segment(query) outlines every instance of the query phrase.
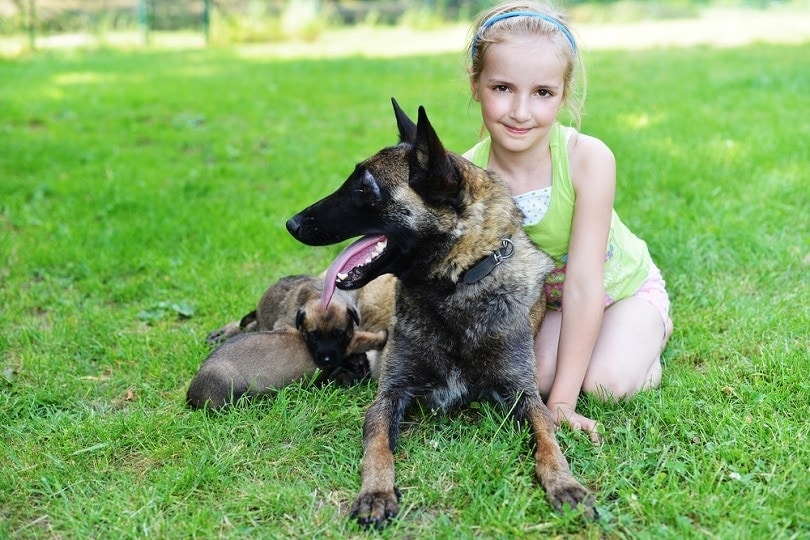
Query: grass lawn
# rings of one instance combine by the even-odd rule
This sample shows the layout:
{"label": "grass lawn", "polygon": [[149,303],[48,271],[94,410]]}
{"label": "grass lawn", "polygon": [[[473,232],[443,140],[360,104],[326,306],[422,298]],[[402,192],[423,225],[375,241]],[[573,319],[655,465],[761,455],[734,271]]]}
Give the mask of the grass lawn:
{"label": "grass lawn", "polygon": [[[447,147],[462,152],[476,141],[481,118],[470,101],[460,56],[282,61],[242,57],[233,49],[195,51],[49,53],[0,63],[0,537],[55,538],[367,537],[345,515],[358,487],[362,416],[375,388],[315,389],[305,384],[286,388],[270,400],[214,417],[185,409],[183,393],[206,353],[205,333],[251,309],[266,286],[284,275],[322,270],[339,249],[301,246],[284,231],[284,220],[340,184],[358,161],[397,138],[389,98],[394,95],[411,115],[423,103]],[[527,438],[498,408],[484,403],[450,417],[416,414],[409,419],[397,450],[398,483],[403,492],[401,517],[380,538],[797,538],[810,536],[809,374],[810,168],[809,45],[593,52],[589,58],[589,102],[583,130],[607,141],[619,161],[618,212],[649,245],[671,289],[676,330],[666,353],[662,388],[614,405],[585,400],[581,410],[606,426],[605,444],[593,447],[582,434],[561,430],[559,438],[576,476],[594,491],[603,519],[595,524],[552,512],[534,478]]]}

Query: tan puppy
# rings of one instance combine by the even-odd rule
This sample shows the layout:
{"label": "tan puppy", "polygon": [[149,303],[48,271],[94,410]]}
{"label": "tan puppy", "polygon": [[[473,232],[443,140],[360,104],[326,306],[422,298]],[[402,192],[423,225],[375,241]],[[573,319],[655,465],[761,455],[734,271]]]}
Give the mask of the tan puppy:
{"label": "tan puppy", "polygon": [[216,345],[229,338],[244,332],[295,329],[302,334],[312,356],[318,365],[330,365],[342,359],[346,354],[347,346],[357,333],[360,340],[374,340],[378,335],[355,331],[361,320],[355,303],[357,292],[336,291],[328,306],[322,306],[323,282],[321,278],[308,275],[295,275],[282,278],[268,288],[261,298],[256,310],[244,316],[239,322],[235,321],[209,334],[207,340],[209,344]]}
{"label": "tan puppy", "polygon": [[[282,278],[266,290],[260,300],[256,313],[256,330],[273,330],[287,328],[298,328],[302,323],[301,319],[307,317],[323,320],[331,315],[340,317],[348,326],[350,318],[353,324],[359,324],[356,306],[357,292],[338,291],[341,294],[335,294],[330,302],[328,310],[320,305],[323,292],[323,278],[307,275],[295,275]],[[310,329],[316,325],[310,324]]]}
{"label": "tan puppy", "polygon": [[207,335],[207,342],[211,345],[218,345],[227,339],[243,332],[260,331],[266,331],[285,328],[295,328],[298,309],[308,300],[316,296],[320,296],[315,287],[314,277],[305,275],[285,276],[271,285],[263,294],[256,309],[245,315],[238,321],[233,321]]}
{"label": "tan puppy", "polygon": [[[371,332],[389,331],[393,326],[393,320],[397,278],[391,274],[385,274],[378,277],[359,289],[356,304],[362,323],[363,330]],[[372,379],[376,380],[380,377],[382,350],[370,350],[367,355]],[[344,291],[336,290],[335,297],[339,293]]]}
{"label": "tan puppy", "polygon": [[386,342],[387,332],[380,332],[375,334],[364,332],[349,343],[346,352],[339,361],[329,365],[319,365],[313,359],[301,333],[291,329],[283,330],[249,332],[231,337],[211,353],[201,366],[187,390],[186,401],[191,408],[205,408],[216,410],[235,403],[239,398],[265,395],[291,383],[314,375],[319,368],[323,370],[316,383],[335,381],[339,384],[354,384],[366,377],[369,372],[364,352],[382,348]]}
{"label": "tan puppy", "polygon": [[[394,308],[397,278],[392,274],[385,274],[378,277],[357,291],[356,305],[362,321],[363,329],[372,332],[384,330],[388,330],[393,324],[392,318],[394,313]],[[338,289],[335,293],[346,292]]]}
{"label": "tan puppy", "polygon": [[[319,278],[307,275],[284,277],[267,290],[259,302],[256,315],[257,329],[261,331],[295,328],[301,333],[313,358],[318,365],[329,365],[343,358],[360,322],[353,295],[347,293],[335,294],[328,306],[322,306],[323,281]],[[372,340],[375,336],[369,335],[364,337]]]}
{"label": "tan puppy", "polygon": [[[323,276],[295,275],[282,278],[268,288],[260,299],[257,309],[247,314],[239,321],[234,321],[210,333],[207,338],[209,344],[218,345],[237,335],[259,331],[286,330],[297,330],[303,337],[313,361],[326,366],[338,360],[346,363],[347,345],[353,340],[355,347],[368,351],[366,356],[371,376],[375,381],[379,376],[382,345],[377,346],[391,328],[397,279],[390,273],[376,279],[358,291],[335,291],[328,307],[322,307]],[[362,330],[354,327],[362,321]]]}

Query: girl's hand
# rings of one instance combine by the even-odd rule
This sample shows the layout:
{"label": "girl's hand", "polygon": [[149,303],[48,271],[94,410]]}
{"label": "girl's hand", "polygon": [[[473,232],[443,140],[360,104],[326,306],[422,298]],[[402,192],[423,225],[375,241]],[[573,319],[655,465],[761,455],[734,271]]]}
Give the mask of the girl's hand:
{"label": "girl's hand", "polygon": [[592,443],[601,443],[601,437],[597,429],[599,423],[576,412],[574,407],[564,403],[549,403],[548,407],[557,426],[568,425],[573,429],[582,431],[588,434]]}

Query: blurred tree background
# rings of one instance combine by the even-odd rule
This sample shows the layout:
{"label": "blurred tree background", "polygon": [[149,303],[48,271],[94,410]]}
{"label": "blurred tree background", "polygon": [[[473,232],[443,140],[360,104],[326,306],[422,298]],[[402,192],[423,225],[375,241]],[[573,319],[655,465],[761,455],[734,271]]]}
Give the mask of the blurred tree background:
{"label": "blurred tree background", "polygon": [[[353,25],[404,25],[420,29],[427,29],[450,23],[468,22],[476,12],[497,2],[492,0],[141,0],[0,0],[0,37],[27,36],[30,48],[35,48],[38,39],[61,34],[86,34],[101,39],[113,33],[138,32],[144,43],[149,43],[151,34],[163,32],[192,32],[210,43],[269,42],[292,39],[313,40],[326,28]],[[713,6],[762,9],[776,5],[808,5],[806,0],[561,0],[556,3],[571,12],[577,22],[628,21],[653,18],[682,18],[695,16],[701,8]]]}

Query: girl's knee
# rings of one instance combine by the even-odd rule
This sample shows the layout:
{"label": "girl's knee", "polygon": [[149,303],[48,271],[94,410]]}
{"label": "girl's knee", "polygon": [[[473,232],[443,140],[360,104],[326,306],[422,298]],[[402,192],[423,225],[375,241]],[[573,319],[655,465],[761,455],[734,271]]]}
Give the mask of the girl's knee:
{"label": "girl's knee", "polygon": [[660,358],[656,358],[654,362],[643,372],[633,373],[628,372],[625,366],[620,362],[605,366],[601,369],[592,369],[596,366],[591,366],[583,383],[583,391],[605,401],[614,401],[629,398],[641,391],[658,387],[661,379],[661,369]]}
{"label": "girl's knee", "polygon": [[637,392],[637,386],[626,383],[627,381],[616,378],[611,378],[603,377],[598,380],[592,381],[586,380],[583,384],[582,390],[587,394],[593,396],[602,401],[616,401],[630,397]]}

